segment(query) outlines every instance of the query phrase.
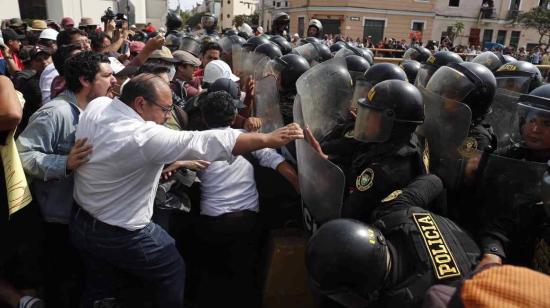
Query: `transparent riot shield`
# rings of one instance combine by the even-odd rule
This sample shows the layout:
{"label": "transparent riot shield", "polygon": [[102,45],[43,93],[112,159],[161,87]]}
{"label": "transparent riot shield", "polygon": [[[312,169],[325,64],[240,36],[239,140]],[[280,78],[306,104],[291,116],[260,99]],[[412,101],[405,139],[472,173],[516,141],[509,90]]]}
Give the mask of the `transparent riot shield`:
{"label": "transparent riot shield", "polygon": [[242,61],[242,57],[243,49],[241,45],[235,44],[231,46],[232,50],[232,69],[234,74],[238,76],[240,76],[242,67],[243,66]]}
{"label": "transparent riot shield", "polygon": [[[344,174],[340,168],[316,152],[311,145],[304,140],[296,140],[296,147],[298,167],[299,183],[304,206],[303,210],[305,223],[307,227],[310,231],[314,231],[316,225],[322,223],[341,217],[341,209],[344,196],[345,178]],[[294,121],[302,125],[306,123],[302,111],[303,107],[301,102],[302,96],[297,96],[295,100],[293,108]]]}
{"label": "transparent riot shield", "polygon": [[255,104],[255,115],[262,120],[262,126],[259,132],[268,133],[284,126],[282,116],[279,107],[279,98],[277,86],[277,79],[273,76],[268,76],[256,81],[254,98]]}
{"label": "transparent riot shield", "polygon": [[430,170],[441,178],[447,187],[454,187],[459,176],[460,167],[460,159],[467,154],[464,149],[473,149],[473,146],[468,146],[468,142],[474,142],[468,138],[468,136],[471,120],[471,111],[469,107],[462,103],[444,98],[429,91],[421,87],[419,89],[423,97],[424,102],[425,118],[424,123],[417,128],[417,133],[428,141]]}
{"label": "transparent riot shield", "polygon": [[355,82],[354,91],[352,99],[351,108],[355,111],[358,107],[358,103],[359,99],[364,98],[366,98],[369,91],[372,87],[372,83],[368,81],[365,79],[358,78]]}
{"label": "transparent riot shield", "polygon": [[512,210],[518,206],[531,206],[543,201],[545,190],[543,183],[544,174],[547,169],[548,164],[524,160],[520,160],[497,155],[484,153],[485,157],[481,161],[485,162],[479,166],[483,169],[478,175],[477,183],[478,187],[478,191],[483,199],[484,208],[482,212],[493,213],[503,211]]}
{"label": "transparent riot shield", "polygon": [[499,148],[509,145],[512,141],[512,135],[515,130],[517,130],[518,125],[516,113],[517,109],[517,105],[520,93],[498,88],[496,91],[494,99],[490,109],[492,109],[491,113],[487,115],[486,119],[491,125],[497,138]]}
{"label": "transparent riot shield", "polygon": [[269,57],[265,56],[262,57],[259,53],[254,56],[258,58],[258,59],[255,65],[254,70],[253,76],[256,81],[263,78],[268,75],[267,67],[271,59]]}
{"label": "transparent riot shield", "polygon": [[305,72],[296,82],[297,92],[300,95],[303,115],[305,124],[309,126],[313,134],[318,140],[322,140],[326,135],[339,121],[343,121],[349,113],[353,93],[351,77],[347,69],[345,59],[341,58],[335,58],[319,64]]}

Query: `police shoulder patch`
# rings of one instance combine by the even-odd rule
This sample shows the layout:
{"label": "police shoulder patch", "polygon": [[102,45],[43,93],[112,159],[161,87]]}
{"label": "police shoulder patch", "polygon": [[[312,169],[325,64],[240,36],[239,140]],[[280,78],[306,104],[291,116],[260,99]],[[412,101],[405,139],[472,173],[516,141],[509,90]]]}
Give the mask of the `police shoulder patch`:
{"label": "police shoulder patch", "polygon": [[381,202],[384,203],[389,202],[395,200],[398,196],[402,194],[402,190],[398,190],[394,191],[384,198]]}
{"label": "police shoulder patch", "polygon": [[446,242],[444,237],[432,216],[430,213],[413,213],[412,217],[415,222],[422,237],[428,254],[434,269],[434,273],[437,279],[441,280],[453,277],[461,276],[460,270]]}
{"label": "police shoulder patch", "polygon": [[478,147],[478,143],[476,139],[472,137],[467,137],[459,148],[458,151],[461,156],[466,158],[470,158],[474,156]]}
{"label": "police shoulder patch", "polygon": [[356,179],[356,186],[357,190],[362,191],[366,191],[372,187],[374,180],[374,173],[373,169],[369,168],[366,168]]}

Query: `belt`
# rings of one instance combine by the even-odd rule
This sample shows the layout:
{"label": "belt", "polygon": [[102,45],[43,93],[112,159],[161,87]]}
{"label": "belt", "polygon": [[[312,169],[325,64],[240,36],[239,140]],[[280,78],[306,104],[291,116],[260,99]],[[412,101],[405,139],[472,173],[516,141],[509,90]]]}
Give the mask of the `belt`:
{"label": "belt", "polygon": [[202,215],[201,216],[208,219],[213,219],[213,220],[217,219],[232,218],[240,218],[250,216],[257,215],[257,212],[249,210],[242,210],[244,211],[232,212],[226,213],[218,216],[214,216]]}
{"label": "belt", "polygon": [[75,220],[80,220],[89,223],[93,229],[98,230],[102,230],[116,232],[122,232],[120,231],[132,232],[128,230],[120,227],[115,226],[105,223],[94,217],[85,210],[78,204],[74,201],[73,212],[73,216]]}

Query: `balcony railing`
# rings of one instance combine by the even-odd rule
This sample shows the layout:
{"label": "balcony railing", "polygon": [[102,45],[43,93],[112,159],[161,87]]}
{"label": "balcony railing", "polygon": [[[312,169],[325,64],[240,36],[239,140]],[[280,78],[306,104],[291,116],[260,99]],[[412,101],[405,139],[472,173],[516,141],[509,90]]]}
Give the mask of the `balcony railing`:
{"label": "balcony railing", "polygon": [[496,17],[496,12],[494,7],[481,7],[480,12],[480,18],[483,19],[495,19]]}
{"label": "balcony railing", "polygon": [[507,20],[515,22],[519,21],[518,20],[518,19],[520,12],[519,10],[509,10],[508,14],[507,15]]}

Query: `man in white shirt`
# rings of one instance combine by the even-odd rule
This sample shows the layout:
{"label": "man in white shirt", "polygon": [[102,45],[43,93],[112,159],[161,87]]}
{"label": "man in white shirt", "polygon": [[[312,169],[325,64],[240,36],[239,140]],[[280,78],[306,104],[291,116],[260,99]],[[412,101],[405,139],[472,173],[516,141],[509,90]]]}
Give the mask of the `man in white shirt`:
{"label": "man in white shirt", "polygon": [[235,156],[266,147],[279,147],[298,138],[303,138],[303,132],[297,124],[291,124],[269,134],[240,134],[240,132],[215,130],[202,132],[174,131],[161,125],[168,119],[173,106],[170,86],[160,77],[149,74],[142,74],[135,77],[124,86],[120,99],[99,98],[93,101],[82,114],[76,134],[78,138],[85,138],[94,146],[88,162],[75,171],[74,199],[76,204],[71,222],[72,241],[84,258],[88,271],[84,302],[84,308],[93,306],[94,301],[113,296],[114,288],[122,272],[146,283],[154,289],[154,307],[182,307],[185,275],[184,264],[174,244],[174,240],[159,226],[151,222],[155,192],[164,164],[180,160],[201,159],[209,161],[234,160]]}
{"label": "man in white shirt", "polygon": [[[200,217],[198,223],[198,235],[201,240],[200,258],[204,263],[199,294],[199,307],[230,307],[253,308],[261,306],[257,277],[257,273],[260,235],[261,231],[258,218],[259,200],[255,182],[253,165],[243,156],[238,156],[231,164],[226,161],[214,161],[206,168],[198,172],[198,176],[201,181]],[[230,127],[236,118],[239,101],[235,101],[231,95],[224,91],[210,92],[201,106],[203,120],[209,129],[220,129],[224,131],[239,131]],[[298,178],[295,170],[282,156],[272,149],[261,149],[251,153],[261,166],[275,169],[299,191]]]}

